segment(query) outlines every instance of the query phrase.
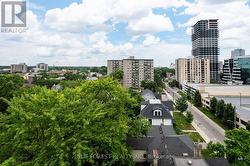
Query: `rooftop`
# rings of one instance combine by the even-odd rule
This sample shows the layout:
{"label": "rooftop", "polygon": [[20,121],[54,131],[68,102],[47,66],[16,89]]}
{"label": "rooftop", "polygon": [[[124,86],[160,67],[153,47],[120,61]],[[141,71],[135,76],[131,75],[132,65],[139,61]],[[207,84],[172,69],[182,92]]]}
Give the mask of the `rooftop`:
{"label": "rooftop", "polygon": [[222,99],[227,103],[231,103],[236,107],[236,111],[239,115],[244,117],[246,120],[250,120],[250,96],[248,97],[241,97],[241,99],[239,95],[239,97],[235,97],[221,96],[216,96],[216,98],[220,100],[221,99]]}
{"label": "rooftop", "polygon": [[144,89],[146,90],[143,90],[141,94],[145,101],[147,101],[151,99],[156,99],[156,97],[152,91],[148,89]]}

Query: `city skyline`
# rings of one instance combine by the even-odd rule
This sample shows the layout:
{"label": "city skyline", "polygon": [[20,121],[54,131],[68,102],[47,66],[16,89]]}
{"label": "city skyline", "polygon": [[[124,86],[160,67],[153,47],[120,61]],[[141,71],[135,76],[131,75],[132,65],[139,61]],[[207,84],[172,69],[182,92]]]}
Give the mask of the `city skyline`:
{"label": "city skyline", "polygon": [[[219,19],[220,35],[219,45],[220,49],[220,53],[219,60],[230,58],[230,51],[236,48],[244,48],[248,55],[250,51],[249,40],[250,29],[249,16],[250,11],[249,6],[250,2],[245,0],[233,1],[211,1],[206,0],[194,1],[161,0],[157,1],[151,1],[146,4],[141,1],[127,3],[127,1],[98,1],[99,5],[94,5],[98,2],[92,1],[60,1],[60,3],[36,0],[32,0],[28,2],[27,22],[29,30],[25,33],[19,34],[0,33],[0,54],[1,60],[0,65],[8,65],[23,62],[29,65],[34,65],[41,62],[47,63],[51,66],[98,66],[105,65],[107,59],[121,59],[130,56],[141,58],[155,59],[155,66],[168,66],[178,58],[191,56],[192,45],[190,39],[191,27],[196,21],[206,19]],[[214,12],[212,8],[221,8]],[[237,14],[237,19],[231,19]],[[118,10],[122,7],[123,10]]]}

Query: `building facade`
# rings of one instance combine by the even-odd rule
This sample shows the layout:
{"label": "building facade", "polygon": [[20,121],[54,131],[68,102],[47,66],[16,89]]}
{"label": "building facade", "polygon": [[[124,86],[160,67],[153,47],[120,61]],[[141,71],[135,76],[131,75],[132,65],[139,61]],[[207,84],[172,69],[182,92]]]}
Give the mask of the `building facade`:
{"label": "building facade", "polygon": [[48,71],[48,64],[42,63],[40,63],[36,65],[36,69],[37,68],[40,70],[44,71]]}
{"label": "building facade", "polygon": [[22,63],[18,64],[12,64],[11,67],[11,73],[26,73],[28,71],[28,67],[25,63]]}
{"label": "building facade", "polygon": [[181,84],[186,82],[195,83],[210,83],[210,63],[209,59],[188,58],[181,58],[176,60],[176,80]]}
{"label": "building facade", "polygon": [[153,81],[154,79],[154,68],[153,59],[136,59],[133,57],[129,57],[128,59],[118,60],[108,60],[108,68],[107,66],[108,71],[108,75],[117,70],[122,70],[123,72],[123,85],[128,88],[131,87],[136,88],[140,88],[141,86],[141,81],[145,80],[146,81]]}
{"label": "building facade", "polygon": [[250,56],[238,56],[233,58],[224,60],[223,71],[223,75],[222,80],[224,83],[228,83],[245,84],[250,84]]}
{"label": "building facade", "polygon": [[218,80],[219,75],[218,72],[218,62],[219,50],[218,41],[219,35],[218,24],[218,20],[216,19],[212,19],[208,20],[201,20],[196,23],[192,28],[192,55],[197,58],[202,58],[211,60],[210,61],[210,76],[211,80],[219,81]]}
{"label": "building facade", "polygon": [[240,56],[245,56],[245,50],[243,49],[235,49],[231,51],[231,58],[234,58]]}
{"label": "building facade", "polygon": [[109,75],[114,72],[118,70],[123,70],[123,61],[121,60],[108,60],[107,63],[107,74]]}

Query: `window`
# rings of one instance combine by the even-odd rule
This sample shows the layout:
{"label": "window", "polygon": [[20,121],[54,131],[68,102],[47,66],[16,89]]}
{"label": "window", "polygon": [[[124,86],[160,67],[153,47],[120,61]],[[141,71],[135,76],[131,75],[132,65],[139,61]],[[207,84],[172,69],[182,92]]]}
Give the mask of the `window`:
{"label": "window", "polygon": [[154,116],[162,116],[162,111],[160,110],[155,110],[153,113]]}
{"label": "window", "polygon": [[241,119],[241,123],[246,126],[247,122],[246,122],[242,120]]}

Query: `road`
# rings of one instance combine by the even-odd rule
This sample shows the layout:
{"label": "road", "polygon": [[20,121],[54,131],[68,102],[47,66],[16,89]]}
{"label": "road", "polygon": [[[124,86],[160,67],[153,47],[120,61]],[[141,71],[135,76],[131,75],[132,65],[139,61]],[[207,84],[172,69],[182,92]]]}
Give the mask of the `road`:
{"label": "road", "polygon": [[[200,134],[207,143],[211,141],[216,142],[223,143],[223,142],[225,139],[225,130],[218,125],[210,119],[204,114],[200,111],[194,106],[190,103],[188,101],[189,108],[188,106],[188,111],[191,111],[193,115],[194,119],[192,124],[193,126]],[[165,92],[171,100],[172,100],[176,101],[180,96],[177,92],[177,90],[173,89],[166,85],[166,89]]]}

